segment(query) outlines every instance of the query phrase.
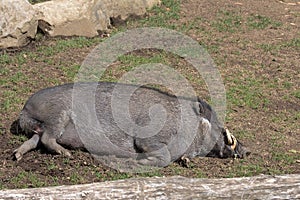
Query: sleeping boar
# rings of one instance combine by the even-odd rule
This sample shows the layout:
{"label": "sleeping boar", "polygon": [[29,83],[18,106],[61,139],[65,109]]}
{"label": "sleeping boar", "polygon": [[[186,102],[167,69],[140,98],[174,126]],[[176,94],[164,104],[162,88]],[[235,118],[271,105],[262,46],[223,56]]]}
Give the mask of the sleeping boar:
{"label": "sleeping boar", "polygon": [[14,151],[14,157],[19,161],[26,152],[36,148],[39,142],[52,152],[70,156],[69,148],[78,149],[85,149],[95,156],[112,156],[116,158],[125,158],[132,159],[141,165],[163,167],[183,157],[190,158],[201,156],[224,158],[242,158],[250,153],[228,130],[224,128],[218,120],[215,112],[207,103],[199,98],[178,97],[150,87],[106,82],[92,83],[85,83],[67,84],[41,90],[31,96],[20,113],[19,120],[19,125],[31,138]]}

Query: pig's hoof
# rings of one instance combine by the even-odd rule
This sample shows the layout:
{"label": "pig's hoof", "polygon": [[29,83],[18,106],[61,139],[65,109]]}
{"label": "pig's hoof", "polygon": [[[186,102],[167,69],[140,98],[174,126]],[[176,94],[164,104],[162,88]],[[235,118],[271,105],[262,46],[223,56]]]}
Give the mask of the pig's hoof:
{"label": "pig's hoof", "polygon": [[152,165],[155,165],[157,160],[157,158],[153,157],[148,157],[145,159],[138,160],[138,164],[145,165],[150,165],[148,166]]}
{"label": "pig's hoof", "polygon": [[17,161],[21,160],[23,155],[19,152],[18,153],[18,149],[16,149],[15,151],[14,149],[13,156],[16,161]]}
{"label": "pig's hoof", "polygon": [[72,156],[70,152],[67,150],[65,149],[61,151],[60,154],[65,155],[63,156],[71,157]]}

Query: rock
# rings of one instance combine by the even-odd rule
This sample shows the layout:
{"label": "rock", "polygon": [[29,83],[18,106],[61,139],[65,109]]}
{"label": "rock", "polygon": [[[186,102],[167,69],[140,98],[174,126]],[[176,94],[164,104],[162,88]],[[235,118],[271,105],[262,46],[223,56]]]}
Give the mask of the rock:
{"label": "rock", "polygon": [[32,38],[34,38],[37,30],[38,22],[35,11],[30,3],[26,0],[2,0],[0,4],[0,48],[17,47],[24,46],[29,43]]}
{"label": "rock", "polygon": [[92,37],[98,35],[98,31],[106,31],[111,24],[111,19],[115,18],[125,20],[130,16],[139,16],[146,13],[146,9],[160,3],[160,0],[120,0],[116,1],[106,0],[92,0],[88,1],[84,0],[54,0],[46,2],[40,3],[33,6],[39,14],[39,27],[47,34],[51,36],[83,36]]}

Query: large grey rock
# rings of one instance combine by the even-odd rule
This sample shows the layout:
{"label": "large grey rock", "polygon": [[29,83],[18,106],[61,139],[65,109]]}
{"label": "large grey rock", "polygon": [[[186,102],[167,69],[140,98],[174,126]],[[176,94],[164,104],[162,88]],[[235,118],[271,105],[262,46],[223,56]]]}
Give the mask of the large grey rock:
{"label": "large grey rock", "polygon": [[124,20],[130,16],[135,15],[139,16],[146,13],[146,9],[160,3],[160,0],[115,0],[117,1],[105,0],[53,0],[43,3],[35,4],[34,7],[39,13],[39,26],[43,31],[51,36],[56,36],[60,35],[67,36],[75,36],[73,35],[92,37],[98,35],[98,31],[105,31],[110,25],[111,18],[116,18]]}
{"label": "large grey rock", "polygon": [[30,3],[26,0],[1,0],[0,7],[0,48],[16,47],[23,46],[29,43],[30,39],[35,37],[37,29],[38,22],[36,16],[35,11]]}

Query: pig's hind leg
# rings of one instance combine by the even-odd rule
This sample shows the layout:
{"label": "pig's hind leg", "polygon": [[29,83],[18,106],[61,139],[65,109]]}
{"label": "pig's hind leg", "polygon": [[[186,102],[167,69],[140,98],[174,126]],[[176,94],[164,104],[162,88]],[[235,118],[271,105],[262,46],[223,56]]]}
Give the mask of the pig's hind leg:
{"label": "pig's hind leg", "polygon": [[25,153],[29,152],[31,150],[36,148],[39,142],[40,138],[41,137],[37,134],[34,134],[32,138],[24,142],[20,147],[15,150],[14,151],[13,153],[16,160],[19,161]]}
{"label": "pig's hind leg", "polygon": [[50,137],[50,134],[46,131],[45,131],[42,136],[41,139],[42,144],[49,150],[53,152],[55,152],[59,154],[65,155],[70,157],[71,155],[71,153],[66,149],[59,144],[57,143],[56,138],[52,137]]}
{"label": "pig's hind leg", "polygon": [[86,150],[84,147],[84,145],[79,136],[75,126],[74,123],[70,122],[65,128],[65,130],[63,134],[56,140],[58,144],[62,145],[63,146],[68,148],[69,149],[75,149]]}

